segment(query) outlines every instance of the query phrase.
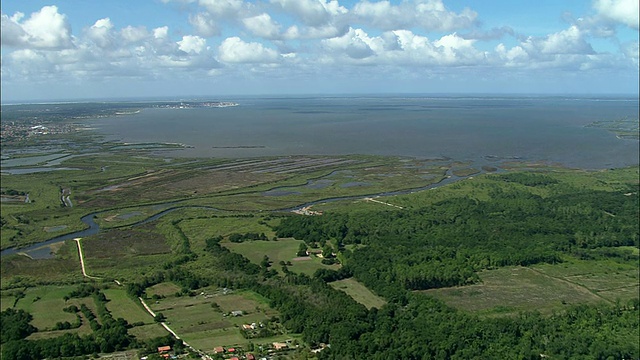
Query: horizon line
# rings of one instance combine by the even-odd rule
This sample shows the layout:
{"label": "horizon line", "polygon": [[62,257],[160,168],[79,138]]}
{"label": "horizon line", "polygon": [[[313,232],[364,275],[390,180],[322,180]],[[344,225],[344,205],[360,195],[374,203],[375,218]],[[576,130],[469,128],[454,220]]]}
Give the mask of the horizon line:
{"label": "horizon line", "polygon": [[629,97],[638,98],[639,93],[536,93],[514,92],[418,92],[362,93],[337,93],[319,93],[271,94],[267,93],[261,94],[196,95],[169,95],[147,96],[105,97],[67,98],[48,99],[0,100],[0,105],[43,105],[66,104],[94,103],[99,102],[103,103],[134,102],[140,101],[149,102],[176,101],[202,101],[216,99],[215,101],[225,101],[220,99],[257,98],[272,98],[337,97],[364,97],[424,96],[439,97],[492,97],[496,96],[513,97],[545,97],[564,98],[568,97],[587,98],[594,98]]}

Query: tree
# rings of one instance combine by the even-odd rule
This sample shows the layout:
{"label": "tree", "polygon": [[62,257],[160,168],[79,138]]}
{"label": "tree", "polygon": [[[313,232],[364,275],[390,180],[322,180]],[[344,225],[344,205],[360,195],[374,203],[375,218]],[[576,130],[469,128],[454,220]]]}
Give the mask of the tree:
{"label": "tree", "polygon": [[166,317],[161,313],[157,313],[154,318],[154,321],[157,322],[162,322],[166,321]]}
{"label": "tree", "polygon": [[307,256],[308,247],[307,247],[306,243],[302,242],[299,247],[299,249],[296,255],[301,257],[303,256]]}
{"label": "tree", "polygon": [[32,315],[22,309],[16,310],[12,308],[8,308],[0,313],[0,326],[1,332],[0,343],[4,343],[13,340],[17,340],[24,339],[32,333],[38,331],[35,327],[29,324],[32,319]]}
{"label": "tree", "polygon": [[271,263],[269,257],[266,255],[264,255],[263,259],[260,264],[261,266],[262,267],[266,269],[267,268],[271,266]]}

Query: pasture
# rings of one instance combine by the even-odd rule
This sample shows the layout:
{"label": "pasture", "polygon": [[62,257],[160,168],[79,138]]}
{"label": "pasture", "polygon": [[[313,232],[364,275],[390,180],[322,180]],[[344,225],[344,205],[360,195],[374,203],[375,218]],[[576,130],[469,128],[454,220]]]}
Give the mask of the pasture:
{"label": "pasture", "polygon": [[127,294],[123,288],[113,288],[111,289],[104,289],[103,291],[108,300],[106,307],[114,318],[124,318],[129,323],[143,322],[146,324],[153,324],[154,321],[150,314],[140,305],[130,297]]}
{"label": "pasture", "polygon": [[[610,260],[590,260],[588,261],[569,258],[563,263],[555,265],[541,264],[534,267],[538,271],[551,277],[564,280],[577,286],[583,287],[604,300],[612,303],[619,299],[620,301],[625,302],[634,298],[638,298],[639,290],[640,276],[637,262],[623,263],[617,262]],[[635,250],[628,250],[632,252]]]}
{"label": "pasture", "polygon": [[[74,305],[78,307],[83,303],[95,313],[97,309],[92,298],[73,298],[66,301],[63,298],[76,288],[76,286],[42,286],[35,288],[27,288],[23,290],[24,296],[18,300],[15,308],[24,310],[30,313],[33,317],[31,324],[39,330],[28,338],[31,339],[37,339],[50,338],[62,335],[66,333],[77,333],[83,335],[88,334],[92,331],[86,318],[81,314],[82,320],[82,324],[79,328],[66,330],[53,330],[57,322],[65,322],[74,323],[77,315],[62,311],[67,306]],[[4,290],[1,299],[3,310],[12,306],[15,301],[17,290],[8,291]]]}
{"label": "pasture", "polygon": [[562,264],[540,264],[529,267],[510,267],[480,272],[481,283],[467,286],[427,290],[424,293],[442,300],[456,308],[488,315],[511,314],[520,311],[536,310],[546,314],[561,309],[568,304],[594,303],[601,302],[612,304],[619,300],[623,303],[638,296],[640,277],[637,265],[632,262],[617,262],[609,259],[588,261],[567,257]]}
{"label": "pasture", "polygon": [[365,286],[353,278],[345,279],[329,283],[334,288],[342,291],[351,296],[354,300],[363,305],[368,309],[374,308],[374,307],[379,309],[387,303],[384,299],[378,296]]}
{"label": "pasture", "polygon": [[318,269],[324,268],[329,269],[338,269],[341,265],[325,265],[321,263],[321,259],[315,256],[298,258],[296,254],[302,241],[291,238],[282,238],[277,241],[247,241],[240,243],[232,243],[226,242],[221,244],[230,250],[241,254],[255,264],[260,264],[265,255],[268,256],[274,269],[281,271],[280,261],[286,262],[291,261],[292,265],[288,267],[290,271],[311,275]]}
{"label": "pasture", "polygon": [[[205,351],[210,351],[217,346],[240,346],[249,344],[249,340],[241,336],[240,327],[244,324],[259,323],[279,314],[278,312],[270,308],[261,296],[250,291],[235,292],[231,291],[224,292],[212,287],[208,287],[197,291],[198,295],[192,297],[186,296],[178,297],[171,295],[165,298],[156,300],[148,300],[148,304],[156,314],[161,313],[166,317],[166,321],[170,328],[191,345]],[[235,311],[243,311],[243,316],[234,316],[229,313]],[[266,341],[271,338],[253,339],[254,343],[258,341]],[[161,284],[161,288],[167,285]],[[275,338],[280,339],[283,335]]]}

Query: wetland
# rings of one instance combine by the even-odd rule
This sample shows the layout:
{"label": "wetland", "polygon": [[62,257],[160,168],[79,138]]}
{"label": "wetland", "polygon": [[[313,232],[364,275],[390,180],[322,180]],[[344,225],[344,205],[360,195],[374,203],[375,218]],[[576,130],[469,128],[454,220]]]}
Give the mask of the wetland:
{"label": "wetland", "polygon": [[[628,121],[638,117],[638,99],[621,98],[501,97],[365,97],[245,98],[225,100],[238,106],[180,108],[179,102],[160,107],[142,103],[101,105],[59,104],[50,119],[35,116],[53,105],[27,106],[9,117],[16,124],[12,137],[2,135],[1,308],[28,311],[37,330],[24,340],[3,344],[3,358],[16,358],[17,351],[41,341],[88,341],[106,331],[89,324],[92,311],[106,324],[111,313],[127,321],[119,347],[147,355],[166,343],[198,356],[213,355],[219,346],[259,355],[292,359],[370,356],[388,357],[411,348],[414,354],[467,354],[471,351],[494,357],[533,353],[585,355],[597,350],[604,354],[637,357],[638,287],[638,142]],[[468,340],[494,333],[496,347],[459,342],[458,328]],[[17,130],[57,123],[62,132],[25,134]],[[536,329],[530,337],[511,336],[507,328]],[[558,323],[564,335],[579,336],[581,343],[572,343],[555,331]],[[87,309],[75,316],[63,309],[84,304]],[[164,326],[170,327],[187,343],[178,345]],[[357,339],[372,339],[370,345],[391,339],[384,347],[366,346]],[[165,321],[157,322],[144,307],[162,313]],[[590,322],[596,312],[600,317],[599,326]],[[385,330],[389,325],[397,329],[393,337]],[[546,336],[557,339],[547,343],[538,340]]]}

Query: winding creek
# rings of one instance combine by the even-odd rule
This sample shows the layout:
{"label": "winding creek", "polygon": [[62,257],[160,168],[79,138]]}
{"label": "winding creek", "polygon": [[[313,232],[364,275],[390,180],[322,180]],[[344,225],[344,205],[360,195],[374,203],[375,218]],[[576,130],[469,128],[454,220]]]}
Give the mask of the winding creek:
{"label": "winding creek", "polygon": [[[1,251],[0,256],[4,257],[15,254],[23,254],[34,259],[41,259],[52,258],[51,249],[52,245],[76,238],[80,238],[98,234],[100,231],[100,227],[93,219],[99,215],[108,211],[112,210],[97,211],[81,217],[81,221],[89,227],[69,234],[57,236],[47,240],[21,248],[9,248]],[[446,173],[446,177],[438,182],[421,187],[416,188],[393,191],[370,194],[346,196],[328,198],[316,200],[292,207],[270,210],[273,212],[287,212],[307,207],[324,203],[367,198],[373,198],[390,196],[403,195],[436,188],[442,186],[485,173],[487,172],[483,170],[476,174],[467,176],[457,176],[452,173],[452,169],[448,169]],[[156,220],[174,211],[187,208],[191,208],[206,209],[214,211],[222,211],[214,207],[199,205],[177,205],[161,211],[143,220],[125,226],[127,227],[136,227]],[[176,205],[185,200],[175,200],[153,205],[156,206]],[[277,187],[268,191],[274,191],[281,190],[288,187]]]}

